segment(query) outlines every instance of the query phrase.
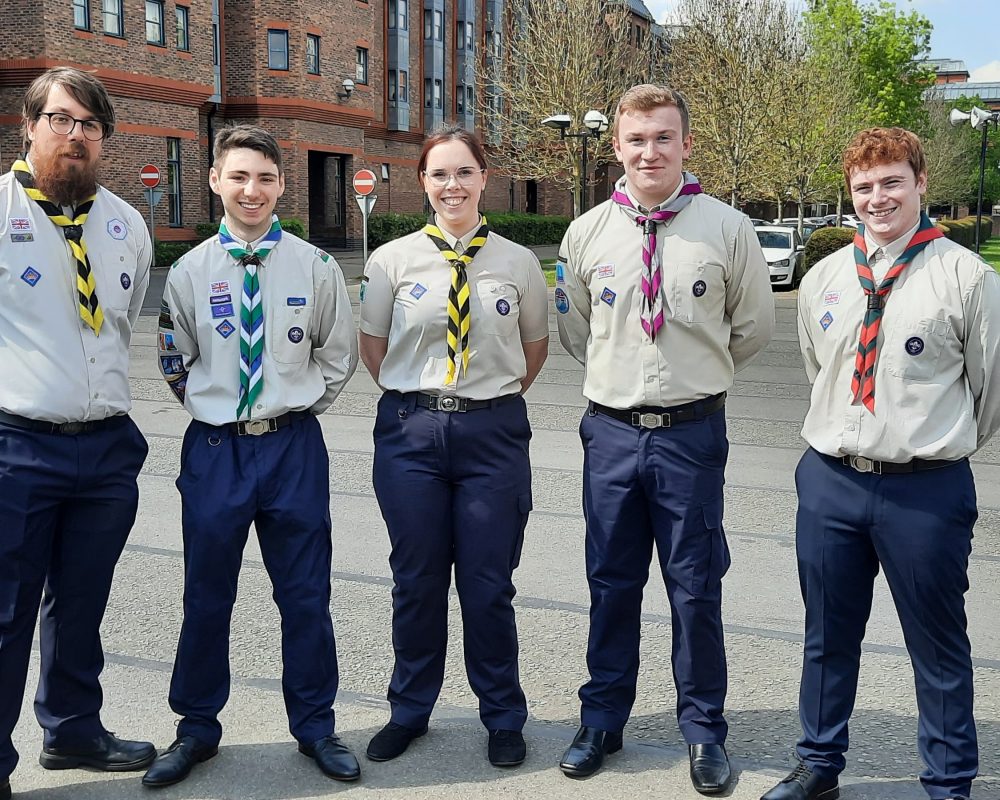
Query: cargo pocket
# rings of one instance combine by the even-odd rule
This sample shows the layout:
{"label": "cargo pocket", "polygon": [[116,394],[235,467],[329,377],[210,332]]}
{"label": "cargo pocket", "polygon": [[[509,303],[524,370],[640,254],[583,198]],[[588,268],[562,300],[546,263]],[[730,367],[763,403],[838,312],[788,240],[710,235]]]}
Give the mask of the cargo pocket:
{"label": "cargo pocket", "polygon": [[676,556],[672,556],[671,561],[675,563],[679,581],[696,598],[717,593],[719,582],[728,570],[731,560],[722,525],[723,504],[721,499],[713,499],[702,504],[689,522],[690,529],[685,531],[682,542],[678,543]]}
{"label": "cargo pocket", "polygon": [[518,511],[520,518],[520,522],[518,534],[512,551],[511,568],[511,573],[518,567],[522,551],[524,538],[524,534],[529,515],[533,508],[532,496],[529,492],[518,496]]}

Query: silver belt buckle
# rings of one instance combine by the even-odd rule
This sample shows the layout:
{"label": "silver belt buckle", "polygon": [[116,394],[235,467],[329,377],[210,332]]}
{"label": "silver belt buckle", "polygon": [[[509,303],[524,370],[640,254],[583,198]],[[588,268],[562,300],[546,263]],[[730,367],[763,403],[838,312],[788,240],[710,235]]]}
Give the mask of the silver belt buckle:
{"label": "silver belt buckle", "polygon": [[250,435],[259,436],[270,431],[269,420],[254,419],[246,422],[244,427],[245,433]]}
{"label": "silver belt buckle", "polygon": [[638,414],[638,425],[643,428],[648,429],[655,429],[661,427],[670,427],[669,416],[665,420],[660,414],[648,413]]}
{"label": "silver belt buckle", "polygon": [[451,396],[446,396],[438,398],[438,410],[445,412],[451,412],[456,410],[458,406],[456,398]]}
{"label": "silver belt buckle", "polygon": [[873,473],[880,474],[881,470],[877,466],[877,462],[862,456],[850,456],[850,466],[857,471],[863,473]]}

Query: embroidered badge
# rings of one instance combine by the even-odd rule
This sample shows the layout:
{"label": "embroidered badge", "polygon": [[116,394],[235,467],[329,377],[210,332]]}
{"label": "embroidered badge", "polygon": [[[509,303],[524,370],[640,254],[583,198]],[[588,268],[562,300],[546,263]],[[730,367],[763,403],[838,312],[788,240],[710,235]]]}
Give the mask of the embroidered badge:
{"label": "embroidered badge", "polygon": [[506,300],[502,298],[496,301],[496,309],[498,313],[502,316],[508,315],[511,309],[510,303]]}
{"label": "embroidered badge", "polygon": [[369,279],[367,276],[363,276],[360,283],[359,300],[363,304],[365,300],[366,290],[368,285]]}
{"label": "embroidered badge", "polygon": [[317,248],[314,253],[325,263],[329,262],[330,255],[321,249]]}
{"label": "embroidered badge", "polygon": [[123,289],[128,290],[131,285],[131,279],[128,274],[123,272],[120,276],[120,282]]}
{"label": "embroidered badge", "polygon": [[217,319],[235,316],[234,308],[232,304],[212,305],[212,318]]}
{"label": "embroidered badge", "polygon": [[167,378],[168,385],[176,397],[182,402],[184,401],[184,397],[187,379],[187,374]]}
{"label": "embroidered badge", "polygon": [[823,305],[825,306],[839,304],[841,297],[841,292],[839,289],[834,291],[828,291],[824,293],[823,300]]}
{"label": "embroidered badge", "polygon": [[302,341],[304,335],[302,329],[298,327],[292,327],[288,332],[287,336],[290,341],[296,344]]}
{"label": "embroidered badge", "polygon": [[820,318],[819,323],[825,332],[832,323],[834,318],[831,313],[828,311]]}
{"label": "embroidered badge", "polygon": [[220,323],[215,329],[226,340],[235,331],[235,327],[227,319]]}
{"label": "embroidered badge", "polygon": [[230,290],[229,281],[221,281],[219,282],[213,282],[211,285],[211,294],[219,294],[228,293]]}
{"label": "embroidered badge", "polygon": [[701,297],[705,294],[707,287],[706,283],[702,280],[698,280],[693,284],[692,288],[692,292],[695,297]]}
{"label": "embroidered badge", "polygon": [[907,353],[912,356],[920,355],[923,351],[925,346],[923,341],[920,337],[912,336],[905,343],[905,348]]}
{"label": "embroidered badge", "polygon": [[306,306],[306,297],[287,297],[286,302],[288,306]]}
{"label": "embroidered badge", "polygon": [[20,277],[24,281],[29,285],[33,287],[37,284],[41,277],[41,274],[32,267],[28,267],[22,274]]}
{"label": "embroidered badge", "polygon": [[11,232],[10,237],[11,241],[15,243],[19,243],[30,242],[34,241],[33,233],[21,233]]}
{"label": "embroidered badge", "polygon": [[562,284],[560,283],[565,283],[565,276],[564,272],[565,266],[564,262],[561,261],[557,261],[556,266],[556,282]]}
{"label": "embroidered badge", "polygon": [[161,356],[160,361],[162,370],[165,375],[179,375],[184,373],[183,360],[182,356],[177,355],[175,356]]}
{"label": "embroidered badge", "polygon": [[596,267],[597,277],[600,278],[609,278],[615,276],[615,268],[614,264],[603,264]]}
{"label": "embroidered badge", "polygon": [[113,239],[120,240],[124,240],[127,236],[127,229],[124,223],[117,219],[110,219],[107,224],[107,232]]}
{"label": "embroidered badge", "polygon": [[175,351],[176,347],[174,341],[173,334],[167,333],[159,333],[158,336],[159,349],[163,351]]}
{"label": "embroidered badge", "polygon": [[169,307],[166,302],[161,301],[161,305],[158,322],[158,327],[168,330],[174,330],[174,326],[172,322],[171,312]]}
{"label": "embroidered badge", "polygon": [[568,298],[565,292],[562,288],[556,288],[554,295],[554,302],[556,309],[559,313],[565,314],[568,313],[570,306]]}
{"label": "embroidered badge", "polygon": [[212,295],[209,300],[211,305],[219,305],[233,302],[230,294],[221,294],[219,295]]}
{"label": "embroidered badge", "polygon": [[605,287],[602,292],[600,297],[602,301],[608,305],[609,307],[613,307],[616,299],[616,293],[609,288]]}
{"label": "embroidered badge", "polygon": [[12,231],[27,233],[33,232],[30,218],[13,218],[9,218],[9,226]]}
{"label": "embroidered badge", "polygon": [[427,288],[421,284],[417,282],[410,291],[410,295],[414,297],[415,299],[419,299],[427,292]]}

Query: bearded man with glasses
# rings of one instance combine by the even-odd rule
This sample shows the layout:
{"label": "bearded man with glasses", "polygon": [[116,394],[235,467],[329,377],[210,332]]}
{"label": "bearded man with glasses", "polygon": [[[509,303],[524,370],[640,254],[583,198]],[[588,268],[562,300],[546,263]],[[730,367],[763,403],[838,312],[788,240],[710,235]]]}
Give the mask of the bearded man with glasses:
{"label": "bearded man with glasses", "polygon": [[153,248],[141,214],[96,182],[103,142],[113,132],[115,116],[107,91],[95,77],[71,68],[54,68],[40,75],[27,89],[22,108],[25,154],[0,181],[0,358],[5,374],[0,386],[0,800],[11,798],[9,777],[19,760],[11,738],[22,705],[36,615],[40,606],[40,677],[34,706],[45,737],[39,763],[48,770],[84,767],[112,771],[143,770],[157,754],[151,743],[120,740],[104,728],[99,717],[104,696],[98,679],[105,663],[99,633],[116,565],[135,519],[138,501],[137,476],[147,454],[147,442],[129,417],[128,350],[148,283]]}

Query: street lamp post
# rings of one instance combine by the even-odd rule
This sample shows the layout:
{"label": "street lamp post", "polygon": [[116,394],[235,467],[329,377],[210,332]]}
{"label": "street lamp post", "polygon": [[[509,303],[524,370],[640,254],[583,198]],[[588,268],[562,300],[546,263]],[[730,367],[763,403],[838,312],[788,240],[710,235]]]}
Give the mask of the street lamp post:
{"label": "street lamp post", "polygon": [[558,114],[548,117],[542,121],[542,125],[559,131],[561,141],[567,138],[575,138],[581,140],[581,176],[579,198],[579,206],[581,215],[586,211],[586,184],[588,172],[588,142],[590,138],[598,139],[607,130],[609,123],[607,117],[599,111],[591,110],[584,115],[583,120],[584,129],[574,132],[568,131],[572,124],[572,118],[567,114]]}
{"label": "street lamp post", "polygon": [[977,212],[975,238],[975,252],[979,255],[980,249],[982,206],[984,189],[985,165],[988,140],[988,127],[990,123],[1000,126],[1000,112],[991,112],[974,106],[969,113],[956,108],[952,110],[949,116],[949,121],[953,126],[957,126],[968,120],[973,128],[982,132],[979,169],[979,182],[977,198]]}

